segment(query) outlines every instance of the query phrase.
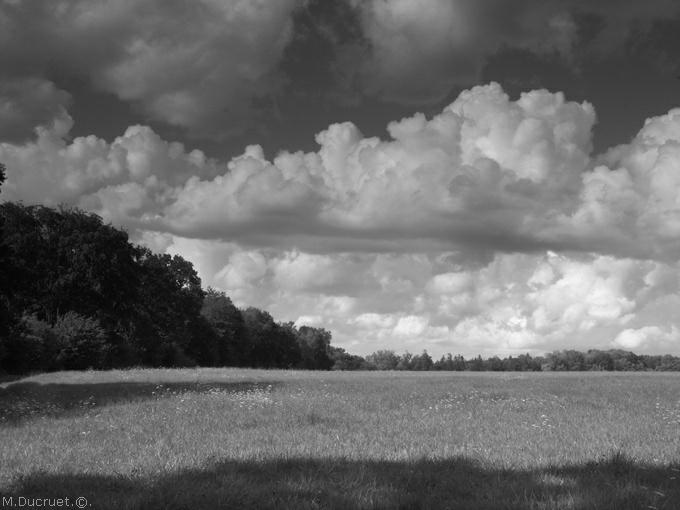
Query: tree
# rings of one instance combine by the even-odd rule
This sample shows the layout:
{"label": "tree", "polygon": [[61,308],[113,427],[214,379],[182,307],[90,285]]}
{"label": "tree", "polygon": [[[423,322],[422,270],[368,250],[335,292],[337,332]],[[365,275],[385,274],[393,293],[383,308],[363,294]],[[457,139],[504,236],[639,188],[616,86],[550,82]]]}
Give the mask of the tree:
{"label": "tree", "polygon": [[[301,326],[296,332],[296,337],[300,351],[301,359],[298,367],[306,369],[328,370],[333,367],[333,361],[330,356],[330,342],[332,337],[330,332],[322,328],[315,328],[307,326]],[[294,330],[294,325],[290,325]]]}
{"label": "tree", "polygon": [[400,358],[393,350],[379,350],[366,357],[366,361],[374,365],[377,370],[395,370],[399,364]]}
{"label": "tree", "polygon": [[330,346],[330,356],[333,361],[333,370],[359,370],[366,369],[366,361],[363,357],[356,355],[352,355],[346,352],[343,348]]}
{"label": "tree", "polygon": [[29,313],[35,313],[52,324],[57,318],[70,310],[85,316],[96,317],[103,325],[112,327],[121,317],[128,316],[134,308],[136,280],[135,250],[130,244],[126,233],[102,222],[98,216],[75,209],[54,209],[42,206],[26,206],[14,203],[2,203],[0,207],[0,214],[4,221],[4,238],[11,251],[11,262],[14,282],[10,284],[16,291],[13,299],[17,307]]}
{"label": "tree", "polygon": [[76,370],[81,370],[89,368],[101,368],[106,357],[106,336],[104,331],[95,319],[82,316],[74,312],[69,312],[59,317],[51,329],[51,335],[55,344],[53,348],[57,351],[54,361],[57,369]]}
{"label": "tree", "polygon": [[420,356],[414,356],[412,362],[411,369],[419,371],[427,371],[432,370],[433,366],[433,361],[431,357],[424,349]]}
{"label": "tree", "polygon": [[[0,215],[0,368],[2,365],[3,359],[6,355],[6,342],[11,328],[15,320],[10,308],[11,296],[10,279],[9,275],[11,274],[9,248],[5,243],[3,226],[4,222],[2,215]],[[6,167],[0,162],[0,192],[6,177]]]}
{"label": "tree", "polygon": [[413,355],[407,351],[401,356],[397,365],[395,368],[397,370],[412,370],[412,365]]}
{"label": "tree", "polygon": [[598,350],[589,350],[586,354],[584,362],[588,370],[609,371],[614,370],[614,360],[610,353]]}
{"label": "tree", "polygon": [[236,307],[225,293],[208,287],[203,302],[201,313],[211,326],[218,338],[218,345],[220,364],[224,366],[242,366],[246,364],[249,356],[244,319],[240,310]]}
{"label": "tree", "polygon": [[517,357],[517,361],[520,371],[541,371],[542,362],[540,358],[532,358],[532,356],[528,354],[522,354]]}
{"label": "tree", "polygon": [[[71,312],[96,320],[106,332],[107,341],[113,345],[119,342],[123,332],[129,328],[137,303],[137,269],[134,247],[130,244],[126,233],[103,223],[100,217],[75,209],[57,209],[6,202],[0,205],[0,218],[3,224],[2,236],[7,253],[0,266],[12,269],[3,273],[3,294],[4,309],[11,309],[13,317],[35,316],[53,326],[59,317]],[[19,328],[15,335],[23,335]]]}
{"label": "tree", "polygon": [[504,371],[504,365],[501,359],[497,356],[494,356],[487,359],[484,364],[486,370],[493,371]]}
{"label": "tree", "polygon": [[247,361],[249,366],[267,368],[290,368],[297,365],[300,361],[300,351],[294,329],[288,324],[283,326],[276,324],[270,314],[254,307],[250,307],[242,312],[248,341],[250,348],[249,356]]}
{"label": "tree", "polygon": [[139,285],[139,304],[135,321],[135,333],[142,350],[142,361],[153,366],[167,366],[192,364],[196,359],[188,356],[188,350],[206,363],[209,357],[217,357],[216,338],[202,337],[201,315],[204,293],[201,287],[201,282],[191,263],[176,255],[162,254],[155,254],[146,248],[139,247],[137,256]]}
{"label": "tree", "polygon": [[466,368],[471,371],[483,371],[484,369],[484,362],[480,354],[476,358],[472,359],[468,362],[467,361],[467,366]]}
{"label": "tree", "polygon": [[452,355],[448,352],[446,356],[442,355],[440,359],[434,363],[434,369],[440,371],[453,371],[453,364]]}
{"label": "tree", "polygon": [[562,371],[580,371],[585,369],[585,357],[583,353],[573,350],[565,350],[561,351],[556,351],[548,355],[547,361],[549,365],[549,370]]}
{"label": "tree", "polygon": [[661,356],[660,364],[656,368],[656,370],[663,371],[680,371],[680,358],[670,355]]}
{"label": "tree", "polygon": [[[281,368],[292,368],[300,366],[302,360],[302,356],[298,334],[297,330],[292,322],[288,322],[282,324],[276,323],[274,328],[275,334],[274,342],[276,357],[275,366]],[[316,360],[315,355],[317,354],[313,349],[311,352],[313,364]]]}

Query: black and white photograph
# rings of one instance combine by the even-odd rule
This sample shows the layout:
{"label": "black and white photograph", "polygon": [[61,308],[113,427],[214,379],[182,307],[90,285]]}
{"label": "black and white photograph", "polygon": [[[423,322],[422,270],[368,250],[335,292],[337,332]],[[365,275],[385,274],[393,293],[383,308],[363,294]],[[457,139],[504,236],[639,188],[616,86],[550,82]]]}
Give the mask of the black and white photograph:
{"label": "black and white photograph", "polygon": [[243,509],[680,510],[680,2],[674,0],[0,0],[0,509],[181,510]]}

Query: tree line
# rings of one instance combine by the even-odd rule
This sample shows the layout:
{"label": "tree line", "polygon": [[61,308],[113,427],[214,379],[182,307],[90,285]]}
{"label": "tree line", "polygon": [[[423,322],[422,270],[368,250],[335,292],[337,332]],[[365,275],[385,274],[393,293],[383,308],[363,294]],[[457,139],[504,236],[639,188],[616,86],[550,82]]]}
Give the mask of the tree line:
{"label": "tree line", "polygon": [[558,350],[540,357],[524,354],[502,358],[495,356],[484,359],[480,355],[467,359],[460,355],[446,354],[436,361],[424,350],[419,356],[407,352],[400,355],[391,350],[381,350],[366,356],[361,364],[361,370],[404,370],[427,371],[680,371],[680,357],[669,355],[639,355],[619,349],[605,350],[590,349],[586,353],[574,350]]}
{"label": "tree line", "polygon": [[[160,367],[185,366],[233,366],[274,368],[331,369],[339,351],[330,345],[331,334],[323,329],[276,322],[268,312],[253,307],[241,310],[222,292],[212,289],[203,290],[198,276],[191,263],[181,257],[154,253],[147,248],[130,243],[126,232],[104,223],[99,216],[73,208],[60,208],[5,202],[0,205],[0,372],[19,373],[33,371],[141,366]],[[0,186],[4,180],[4,167],[0,166]]]}
{"label": "tree line", "polygon": [[[147,248],[130,243],[126,232],[104,223],[99,216],[74,208],[60,208],[5,202],[0,205],[0,371],[9,373],[94,368],[205,366],[355,370],[454,370],[477,371],[602,370],[680,370],[680,359],[670,356],[640,356],[622,351],[562,351],[539,357],[523,355],[501,359],[497,357],[468,359],[448,354],[435,362],[425,350],[419,355],[382,350],[361,358],[331,344],[331,333],[324,329],[305,326],[297,327],[291,322],[278,322],[267,312],[254,307],[238,309],[225,293],[209,288],[205,291],[192,264],[181,257],[154,253]],[[5,177],[4,166],[0,165],[0,190]]]}

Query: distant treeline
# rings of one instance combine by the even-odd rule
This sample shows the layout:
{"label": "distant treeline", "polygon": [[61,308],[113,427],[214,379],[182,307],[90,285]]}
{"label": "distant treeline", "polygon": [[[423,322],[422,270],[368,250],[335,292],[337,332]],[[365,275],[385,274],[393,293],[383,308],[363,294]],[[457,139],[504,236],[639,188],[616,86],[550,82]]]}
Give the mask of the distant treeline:
{"label": "distant treeline", "polygon": [[680,371],[680,357],[668,355],[639,355],[621,350],[590,350],[585,353],[574,350],[557,351],[543,356],[532,356],[528,354],[500,358],[496,356],[484,359],[480,356],[467,359],[460,355],[453,356],[448,354],[435,361],[425,350],[419,356],[408,353],[400,355],[390,350],[381,350],[367,356],[362,360],[360,368],[367,370],[404,370],[427,371]]}
{"label": "distant treeline", "polygon": [[[324,329],[277,322],[265,311],[252,307],[239,310],[225,293],[209,288],[205,291],[191,263],[178,256],[161,255],[129,242],[127,233],[104,223],[99,216],[71,208],[54,208],[7,202],[0,204],[0,371],[9,373],[96,368],[206,366],[356,370],[467,370],[471,371],[608,370],[680,370],[680,359],[669,356],[639,356],[621,351],[560,352],[541,357],[522,356],[505,358],[471,359],[448,355],[434,362],[427,352],[417,355],[380,351],[363,358],[331,345],[331,334]],[[0,187],[4,179],[4,168],[0,163]]]}

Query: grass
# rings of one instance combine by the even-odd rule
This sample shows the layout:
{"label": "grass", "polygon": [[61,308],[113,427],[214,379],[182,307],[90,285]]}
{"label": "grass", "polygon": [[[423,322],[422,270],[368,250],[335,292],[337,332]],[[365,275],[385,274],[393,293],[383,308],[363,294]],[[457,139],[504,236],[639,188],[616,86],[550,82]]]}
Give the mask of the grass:
{"label": "grass", "polygon": [[214,369],[59,372],[0,384],[0,497],[86,497],[92,509],[147,508],[326,508],[595,509],[680,509],[680,374],[640,373],[409,373],[399,372],[347,373]]}

